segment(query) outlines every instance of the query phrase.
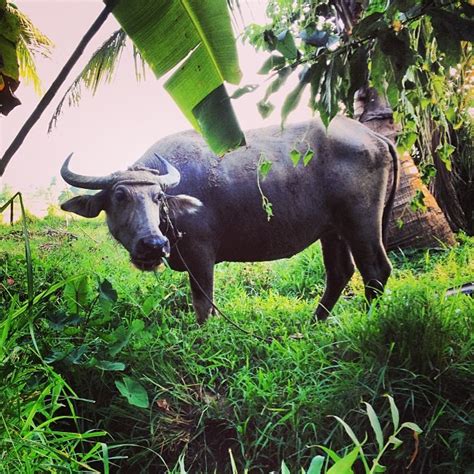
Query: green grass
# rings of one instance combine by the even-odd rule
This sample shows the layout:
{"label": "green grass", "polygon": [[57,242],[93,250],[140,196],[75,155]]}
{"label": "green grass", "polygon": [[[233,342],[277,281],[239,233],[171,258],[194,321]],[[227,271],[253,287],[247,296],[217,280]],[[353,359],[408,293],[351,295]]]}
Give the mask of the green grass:
{"label": "green grass", "polygon": [[[220,316],[201,327],[195,323],[186,276],[167,269],[157,275],[141,273],[131,267],[126,252],[109,238],[103,222],[73,221],[68,228],[59,218],[29,223],[35,296],[59,285],[34,303],[30,314],[23,305],[27,300],[27,278],[21,227],[0,226],[0,336],[5,333],[0,371],[5,381],[0,403],[4,408],[0,424],[0,465],[4,472],[33,471],[36,463],[47,471],[64,469],[77,472],[80,461],[103,473],[108,468],[122,472],[158,472],[180,470],[179,461],[191,472],[232,472],[230,450],[238,471],[265,472],[279,469],[283,460],[292,472],[308,467],[313,457],[326,454],[316,445],[323,445],[342,456],[354,447],[344,428],[330,414],[346,420],[360,440],[369,435],[363,449],[369,463],[380,453],[363,401],[374,407],[386,437],[391,433],[392,418],[385,394],[390,394],[399,408],[401,422],[415,422],[422,430],[418,449],[410,429],[399,433],[403,444],[395,451],[388,449],[380,461],[392,472],[403,472],[413,456],[411,472],[462,473],[474,469],[474,306],[472,298],[461,295],[445,298],[446,289],[474,279],[474,239],[460,235],[457,248],[390,254],[395,269],[384,296],[366,313],[360,276],[356,274],[327,323],[312,325],[311,316],[324,285],[324,270],[318,244],[291,259],[272,263],[218,265],[216,273],[216,302],[225,313],[246,330],[272,342],[266,342],[237,330]],[[354,472],[363,472],[360,453]],[[41,453],[29,442],[41,440]]]}

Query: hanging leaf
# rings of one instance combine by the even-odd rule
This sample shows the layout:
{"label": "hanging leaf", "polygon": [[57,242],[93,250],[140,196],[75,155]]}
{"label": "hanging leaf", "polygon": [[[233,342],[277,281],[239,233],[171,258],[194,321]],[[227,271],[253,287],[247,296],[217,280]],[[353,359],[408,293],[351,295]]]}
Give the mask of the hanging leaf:
{"label": "hanging leaf", "polygon": [[240,81],[241,75],[238,64],[236,48],[226,2],[203,2],[199,0],[183,0],[172,2],[165,0],[137,0],[133,2],[119,2],[112,12],[158,79],[171,70],[175,70],[165,84],[165,89],[169,92],[191,124],[202,134],[215,153],[222,154],[229,149],[237,147],[245,143],[243,134],[239,127],[224,85],[225,81],[236,84]]}
{"label": "hanging leaf", "polygon": [[358,90],[367,84],[368,76],[368,58],[366,49],[362,46],[358,46],[349,58],[349,76],[350,80],[347,98],[345,102],[351,113],[353,110],[354,95]]}
{"label": "hanging leaf", "polygon": [[308,84],[308,82],[304,82],[300,80],[294,90],[286,97],[282,107],[281,118],[282,116],[281,125],[283,127],[290,113],[295,110],[299,103],[304,90]]}
{"label": "hanging leaf", "polygon": [[230,97],[232,99],[237,99],[244,95],[245,95],[254,91],[258,88],[258,85],[254,84],[250,84],[237,89],[236,89]]}
{"label": "hanging leaf", "polygon": [[301,158],[301,155],[299,151],[295,149],[294,149],[290,151],[290,158],[292,161],[295,168],[298,164]]}
{"label": "hanging leaf", "polygon": [[337,82],[340,76],[340,70],[342,65],[340,55],[336,55],[330,63],[321,86],[321,99],[317,108],[320,113],[321,118],[326,128],[328,127],[330,122],[338,112]]}
{"label": "hanging leaf", "polygon": [[275,55],[271,55],[264,63],[258,72],[258,74],[263,75],[268,74],[271,70],[281,68],[285,65],[286,61],[285,57],[283,56]]}

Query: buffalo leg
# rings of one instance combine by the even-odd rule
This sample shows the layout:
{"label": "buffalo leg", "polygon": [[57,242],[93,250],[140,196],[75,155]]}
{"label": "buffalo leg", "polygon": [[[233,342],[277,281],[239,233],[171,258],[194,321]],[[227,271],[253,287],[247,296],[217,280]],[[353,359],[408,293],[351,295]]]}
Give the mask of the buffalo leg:
{"label": "buffalo leg", "polygon": [[331,233],[321,239],[323,255],[326,272],[326,287],[315,313],[316,320],[325,320],[331,311],[354,272],[354,266],[349,247],[346,242],[335,233]]}
{"label": "buffalo leg", "polygon": [[214,310],[212,302],[213,300],[213,289],[214,265],[202,264],[193,268],[190,268],[189,277],[192,294],[193,305],[197,318],[198,323],[201,324],[205,322],[209,316]]}
{"label": "buffalo leg", "polygon": [[366,235],[365,238],[354,240],[350,243],[350,248],[354,257],[355,263],[361,274],[364,282],[366,299],[370,303],[376,297],[382,293],[391,272],[391,266],[385,250],[383,246],[381,238],[374,238],[370,239]]}

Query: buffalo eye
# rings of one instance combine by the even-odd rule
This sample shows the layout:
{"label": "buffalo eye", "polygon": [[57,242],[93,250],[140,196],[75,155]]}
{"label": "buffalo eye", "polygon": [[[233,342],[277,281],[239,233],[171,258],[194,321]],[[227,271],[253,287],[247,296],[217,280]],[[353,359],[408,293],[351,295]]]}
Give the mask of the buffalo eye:
{"label": "buffalo eye", "polygon": [[122,188],[117,188],[114,194],[114,198],[115,198],[117,202],[126,202],[124,201],[128,200],[128,193]]}

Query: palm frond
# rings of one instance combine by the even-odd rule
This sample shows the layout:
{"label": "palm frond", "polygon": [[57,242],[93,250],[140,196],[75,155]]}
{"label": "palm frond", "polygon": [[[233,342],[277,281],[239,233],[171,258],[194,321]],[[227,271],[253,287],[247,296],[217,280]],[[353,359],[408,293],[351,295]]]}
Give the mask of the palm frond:
{"label": "palm frond", "polygon": [[16,41],[16,51],[20,77],[24,79],[28,83],[32,84],[36,93],[41,94],[41,81],[38,75],[33,56],[37,54],[47,57],[50,55],[53,45],[52,41],[37,28],[25,14],[14,5],[9,3],[5,7],[9,14],[13,15],[16,19],[18,27],[18,35]]}
{"label": "palm frond", "polygon": [[121,56],[122,51],[126,44],[127,36],[123,30],[119,29],[112,34],[95,52],[89,61],[73,82],[64,95],[58,105],[49,123],[48,132],[51,132],[56,125],[65,103],[69,106],[77,106],[81,98],[83,86],[90,90],[94,95],[101,82],[110,82],[113,77]]}

